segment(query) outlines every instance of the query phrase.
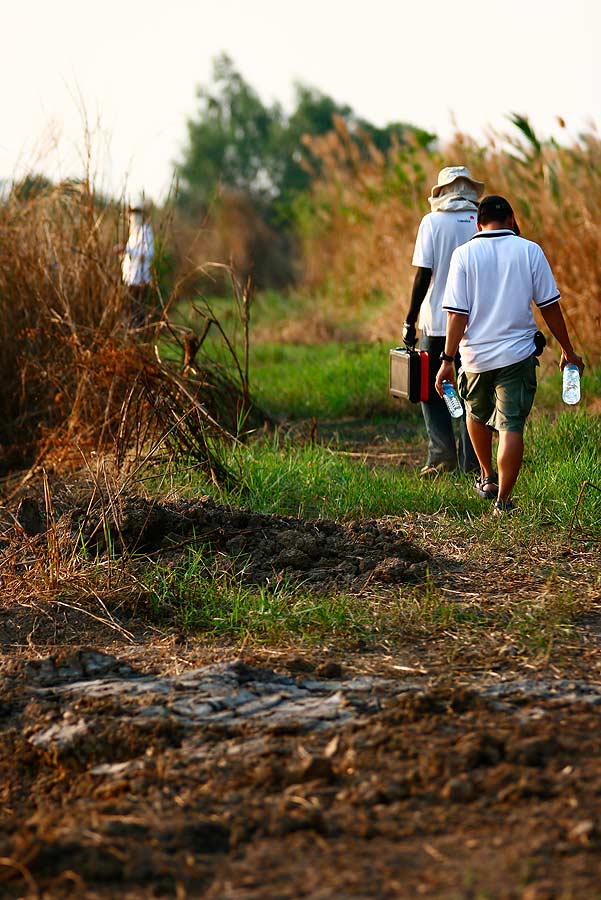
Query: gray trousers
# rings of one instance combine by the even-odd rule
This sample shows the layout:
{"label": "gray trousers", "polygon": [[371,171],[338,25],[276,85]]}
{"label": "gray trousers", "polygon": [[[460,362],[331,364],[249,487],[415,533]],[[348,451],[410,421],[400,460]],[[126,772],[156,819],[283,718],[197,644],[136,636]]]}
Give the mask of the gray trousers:
{"label": "gray trousers", "polygon": [[[458,424],[458,435],[456,440],[453,428],[453,421],[443,400],[435,393],[430,401],[421,403],[422,411],[429,441],[427,463],[434,466],[443,463],[458,467],[462,472],[480,472],[480,467],[467,431],[465,412],[461,419],[455,420]],[[430,365],[437,371],[440,364],[439,357],[445,346],[445,337],[427,336],[422,334],[420,341],[420,349],[425,350],[429,353]],[[458,354],[455,361],[456,372],[460,365]]]}

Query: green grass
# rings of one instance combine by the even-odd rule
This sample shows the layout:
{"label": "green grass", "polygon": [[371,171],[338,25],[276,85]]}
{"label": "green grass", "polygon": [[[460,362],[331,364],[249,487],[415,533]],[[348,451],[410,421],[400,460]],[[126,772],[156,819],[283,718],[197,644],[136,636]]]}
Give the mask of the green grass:
{"label": "green grass", "polygon": [[[259,404],[274,414],[289,419],[309,418],[330,419],[373,416],[377,414],[398,412],[400,404],[388,394],[388,347],[379,344],[333,343],[314,345],[270,344],[255,347],[251,354],[251,386]],[[410,418],[418,411],[419,407],[408,407],[404,413]]]}
{"label": "green grass", "polygon": [[178,565],[167,568],[158,563],[144,575],[142,582],[155,619],[177,625],[186,631],[201,632],[216,636],[243,637],[248,634],[259,640],[275,641],[291,637],[310,642],[324,636],[345,638],[365,636],[373,627],[373,614],[359,598],[338,592],[326,598],[304,590],[302,584],[293,585],[285,580],[272,585],[245,586],[240,579],[233,579],[224,574],[217,574],[208,566],[205,550],[188,550],[187,558]]}
{"label": "green grass", "polygon": [[292,641],[309,644],[325,640],[347,644],[350,639],[366,642],[445,636],[467,643],[485,636],[488,641],[503,643],[510,639],[522,652],[548,655],[555,644],[574,639],[574,622],[582,610],[582,602],[560,590],[553,596],[515,602],[508,598],[491,604],[474,600],[466,602],[443,595],[429,578],[421,586],[401,585],[396,592],[379,597],[332,591],[326,596],[286,580],[270,585],[244,585],[242,581],[211,570],[203,549],[191,549],[179,565],[167,567],[158,563],[146,571],[141,582],[154,620],[159,624],[175,625],[186,632],[266,643]]}
{"label": "green grass", "polygon": [[[250,379],[251,391],[257,403],[273,416],[290,420],[307,418],[330,419],[398,412],[400,404],[388,395],[388,350],[395,345],[396,338],[388,345],[359,342],[351,339],[326,343],[287,343],[269,338],[270,330],[276,333],[281,324],[295,319],[310,320],[309,304],[317,301],[297,296],[266,292],[257,296],[251,308],[250,355]],[[242,328],[235,300],[231,296],[199,299],[198,308],[212,310],[241,359]],[[230,366],[231,355],[217,328],[212,326],[202,348],[208,358]],[[173,319],[180,324],[200,329],[201,319],[191,303],[181,301]],[[181,351],[169,340],[160,343],[161,357],[173,361],[181,357]],[[405,412],[410,418],[419,412],[419,407],[407,406]]]}
{"label": "green grass", "polygon": [[[248,506],[255,511],[316,518],[351,519],[403,514],[404,510],[435,512],[448,508],[451,514],[463,515],[468,511],[479,512],[478,498],[467,490],[469,483],[466,477],[460,475],[423,483],[413,473],[392,469],[374,470],[339,453],[334,449],[318,445],[295,446],[264,441],[255,441],[232,452],[228,462],[241,473],[239,484],[217,488],[199,472],[185,467],[171,473],[171,488],[183,494],[209,493],[220,502]],[[462,485],[466,490],[457,490]]]}
{"label": "green grass", "polygon": [[525,435],[527,452],[523,469],[520,474],[516,491],[527,503],[533,517],[537,517],[540,524],[568,525],[583,482],[588,481],[600,489],[589,488],[584,495],[578,518],[579,524],[593,534],[598,533],[601,524],[601,418],[579,409],[561,411],[553,420],[546,416],[534,416]]}
{"label": "green grass", "polygon": [[[401,409],[401,404],[388,394],[388,346],[350,342],[307,345],[266,343],[251,347],[249,369],[251,393],[256,403],[269,414],[281,419],[294,420],[314,417],[326,420],[394,413]],[[225,365],[230,364],[231,358],[220,341],[212,340],[207,342],[207,350],[211,358]],[[419,405],[406,405],[404,413],[410,419],[419,415]],[[162,353],[165,358],[169,358],[169,352]]]}
{"label": "green grass", "polygon": [[[359,459],[349,458],[330,446],[281,442],[275,439],[257,439],[230,452],[229,464],[240,472],[240,482],[229,487],[216,488],[195,470],[182,469],[172,473],[172,487],[186,494],[210,493],[221,502],[248,506],[257,511],[315,518],[322,517],[344,520],[411,513],[434,514],[468,523],[489,518],[490,505],[473,493],[471,477],[457,473],[443,475],[433,481],[420,480],[415,469],[389,466],[369,468]],[[583,481],[587,480],[601,488],[601,418],[579,411],[560,413],[556,418],[536,415],[525,430],[526,454],[515,494],[521,513],[511,519],[513,529],[540,527],[568,529]],[[579,529],[598,537],[601,526],[601,492],[590,488],[581,502],[577,518]],[[488,527],[493,533],[500,523],[492,521]],[[503,530],[509,526],[504,518]]]}
{"label": "green grass", "polygon": [[[490,517],[490,504],[475,496],[469,477],[451,473],[432,481],[421,481],[414,470],[389,467],[368,468],[361,460],[349,458],[330,446],[297,446],[277,439],[252,441],[234,452],[242,479],[237,486],[217,490],[194,469],[171,472],[173,490],[180,494],[210,493],[216,501],[268,513],[343,520],[403,516],[408,535],[454,566],[456,551],[476,580],[481,567],[483,586],[490,570],[496,599],[454,592],[449,597],[431,577],[417,585],[404,584],[391,591],[375,589],[367,595],[330,592],[319,596],[314,589],[283,580],[270,585],[244,585],[241,580],[214,573],[202,550],[194,550],[176,567],[157,565],[144,581],[157,619],[177,623],[183,630],[270,643],[293,640],[302,643],[329,640],[346,646],[351,638],[374,642],[439,637],[447,642],[451,655],[466,646],[485,644],[492,651],[509,643],[529,658],[547,658],[552,651],[579,641],[575,626],[592,588],[590,572],[573,584],[569,573],[570,546],[567,535],[583,481],[598,473],[601,460],[601,420],[579,409],[552,416],[539,415],[528,425],[526,461],[518,484],[519,515],[499,520]],[[575,522],[574,539],[589,558],[601,539],[601,492],[593,489],[584,494]]]}
{"label": "green grass", "polygon": [[175,626],[188,633],[270,644],[291,642],[309,645],[324,641],[345,647],[352,639],[363,644],[439,638],[447,641],[451,655],[461,652],[461,647],[486,644],[488,651],[511,644],[519,654],[533,658],[548,657],[554,648],[579,641],[575,626],[586,606],[585,599],[555,583],[552,573],[540,594],[516,595],[509,593],[490,602],[485,598],[447,596],[428,574],[422,584],[402,584],[382,592],[377,587],[366,593],[330,591],[326,594],[284,578],[271,584],[247,585],[238,577],[216,572],[210,563],[210,554],[203,548],[191,548],[179,563],[167,567],[159,562],[146,570],[139,583],[154,621],[159,625]]}
{"label": "green grass", "polygon": [[523,651],[548,654],[554,644],[573,638],[575,621],[583,610],[583,602],[570,593],[557,588],[552,595],[532,599],[514,598],[496,599],[494,603],[488,603],[484,600],[453,598],[444,595],[430,580],[416,588],[401,588],[397,600],[387,604],[383,612],[386,621],[378,623],[383,632],[426,637],[443,634],[451,635],[468,643],[473,639],[479,641],[484,634],[488,638],[497,638],[502,642],[509,640]]}
{"label": "green grass", "polygon": [[[288,419],[308,418],[329,419],[367,416],[381,414],[396,415],[407,422],[421,420],[420,406],[392,398],[388,392],[389,351],[395,344],[392,336],[389,344],[369,344],[353,342],[301,345],[265,343],[251,348],[251,388],[259,403],[269,410]],[[555,414],[566,409],[561,402],[561,373],[553,366],[549,373],[539,377],[539,387],[535,404],[537,410]],[[582,384],[582,409],[601,395],[601,368],[586,369]]]}
{"label": "green grass", "polygon": [[[251,385],[260,404],[286,421],[317,419],[318,445],[307,444],[308,430],[293,432],[282,426],[270,439],[250,437],[246,445],[229,452],[228,463],[241,473],[238,484],[218,488],[184,466],[171,474],[174,488],[189,493],[208,492],[222,502],[248,506],[258,511],[340,519],[365,518],[409,513],[432,514],[466,523],[468,527],[484,518],[492,541],[497,531],[543,528],[568,529],[584,480],[601,487],[601,418],[586,408],[601,392],[601,369],[586,369],[582,405],[569,409],[561,403],[561,375],[547,360],[548,374],[541,378],[534,411],[526,426],[524,463],[515,492],[521,512],[510,525],[490,524],[489,507],[471,491],[471,478],[454,473],[431,482],[420,481],[413,467],[385,466],[371,468],[338,452],[348,446],[349,421],[359,417],[377,431],[377,444],[385,444],[388,434],[397,449],[421,441],[425,458],[425,433],[419,405],[391,399],[388,393],[388,345],[341,343],[297,345],[268,343],[251,346]],[[575,523],[580,533],[598,536],[601,518],[601,493],[590,487],[581,499]],[[275,296],[272,301],[283,315],[283,298]]]}
{"label": "green grass", "polygon": [[[498,521],[490,515],[491,506],[472,492],[472,478],[455,472],[431,481],[419,480],[415,464],[400,466],[386,461],[370,467],[365,460],[344,454],[345,447],[357,448],[365,438],[382,447],[389,436],[396,450],[420,442],[425,456],[425,431],[419,406],[393,400],[388,395],[388,346],[353,342],[293,345],[268,341],[251,345],[251,388],[260,405],[283,422],[271,435],[250,435],[244,445],[226,451],[228,464],[239,473],[239,481],[220,488],[183,462],[168,475],[174,494],[195,496],[208,493],[217,501],[266,513],[346,520],[402,516],[410,533],[425,540],[432,551],[439,543],[452,558],[454,541],[470,559],[495,556],[506,561],[510,572],[530,572],[532,548],[545,546],[535,564],[549,580],[549,593],[492,604],[446,597],[434,584],[399,588],[398,596],[360,602],[356,597],[335,594],[316,598],[311,590],[285,582],[253,588],[210,571],[201,551],[191,552],[177,568],[157,567],[145,584],[156,617],[175,617],[185,629],[272,641],[291,637],[304,641],[330,637],[453,634],[468,640],[491,634],[543,653],[570,635],[580,606],[564,587],[553,586],[556,566],[561,568],[561,553],[569,552],[568,533],[573,523],[573,540],[589,550],[601,540],[601,445],[601,418],[588,408],[601,393],[601,369],[587,369],[583,383],[583,402],[575,409],[561,405],[561,375],[553,368],[541,379],[534,410],[526,426],[526,455],[515,493],[520,513]],[[283,298],[275,297],[264,317],[286,315]],[[311,444],[306,420],[317,419],[317,442]],[[583,482],[591,483],[581,496]],[[213,340],[212,353],[220,352]]]}
{"label": "green grass", "polygon": [[[400,323],[392,323],[389,343],[365,343],[355,338],[362,333],[360,325],[349,331],[348,339],[321,343],[293,343],[271,338],[270,334],[278,335],[287,324],[306,321],[311,328],[311,309],[320,303],[318,299],[266,290],[257,294],[251,306],[250,347],[250,368],[251,390],[258,403],[275,416],[291,420],[315,417],[326,420],[354,416],[367,416],[379,414],[397,414],[410,420],[420,417],[419,406],[393,400],[388,393],[388,350],[400,343]],[[202,319],[192,307],[210,308],[240,354],[242,343],[242,329],[235,299],[231,296],[200,298],[196,301],[182,300],[175,311],[174,320],[180,324],[200,329]],[[561,405],[561,375],[554,362],[559,356],[554,347],[548,347],[544,354],[536,403],[537,408],[551,413]],[[212,327],[204,346],[208,356],[225,364],[231,363],[231,359],[216,328]],[[583,403],[601,395],[601,366],[595,369],[587,367],[583,381]],[[176,358],[182,353],[167,341],[160,349],[165,358]]]}
{"label": "green grass", "polygon": [[[363,599],[336,595],[316,598],[313,591],[284,584],[271,588],[244,587],[234,582],[217,584],[207,575],[198,580],[193,568],[169,575],[177,589],[162,586],[167,607],[174,595],[186,628],[241,635],[247,634],[258,640],[279,640],[287,636],[304,640],[362,637],[372,641],[441,635],[456,641],[455,648],[484,639],[494,645],[509,641],[530,656],[548,656],[552,649],[574,641],[574,624],[581,612],[591,577],[583,575],[585,588],[556,577],[570,553],[568,534],[583,482],[589,480],[601,488],[601,419],[582,410],[569,410],[556,416],[536,415],[527,427],[525,464],[518,483],[519,514],[498,520],[490,515],[491,505],[473,493],[471,477],[453,473],[425,482],[411,468],[385,467],[369,468],[360,460],[347,457],[330,446],[298,446],[274,439],[253,441],[234,452],[242,480],[234,488],[218,490],[193,470],[174,472],[172,487],[182,494],[211,493],[215,500],[267,513],[347,520],[402,516],[409,536],[453,563],[456,547],[472,565],[481,565],[483,581],[492,562],[498,599],[462,599],[461,595],[446,596],[429,578],[419,586],[401,585],[396,592]],[[601,490],[586,490],[575,517],[573,539],[585,551],[594,551],[601,539]],[[539,589],[532,585],[533,565],[542,580]],[[522,596],[522,583],[531,584]]]}

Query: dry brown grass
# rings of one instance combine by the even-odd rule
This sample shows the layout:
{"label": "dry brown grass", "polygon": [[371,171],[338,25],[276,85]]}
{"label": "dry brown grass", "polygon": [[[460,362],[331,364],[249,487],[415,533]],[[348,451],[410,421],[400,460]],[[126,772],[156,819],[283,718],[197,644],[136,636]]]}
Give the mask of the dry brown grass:
{"label": "dry brown grass", "polygon": [[[148,327],[132,334],[127,324],[128,297],[121,281],[116,245],[123,236],[123,209],[118,205],[99,201],[91,183],[69,184],[24,197],[15,191],[0,207],[0,377],[4,386],[0,395],[0,440],[4,447],[4,469],[43,461],[62,462],[75,453],[80,466],[82,452],[112,449],[121,463],[160,447],[183,453],[208,466],[217,478],[227,475],[214,446],[217,438],[232,439],[243,406],[249,402],[242,385],[234,384],[228,374],[215,365],[184,365],[186,337],[171,326],[166,315],[170,305],[168,297]],[[168,363],[160,358],[158,336],[174,345]],[[194,336],[196,354],[202,341]]]}
{"label": "dry brown grass", "polygon": [[540,142],[523,121],[511,134],[492,134],[485,147],[462,133],[440,151],[430,152],[416,143],[394,147],[385,158],[365,137],[362,151],[340,121],[336,131],[322,137],[306,139],[307,148],[316,177],[311,201],[303,215],[305,283],[313,291],[328,289],[355,309],[376,292],[386,297],[386,308],[371,326],[371,337],[388,336],[391,320],[400,323],[408,305],[413,273],[411,259],[419,218],[429,210],[426,198],[441,166],[465,163],[486,185],[486,192],[506,195],[514,205],[523,235],[541,244],[550,261],[564,299],[563,308],[579,346],[588,350],[590,359],[599,359],[597,336],[601,322],[601,140],[593,133],[582,135],[578,143],[563,147],[554,141]]}
{"label": "dry brown grass", "polygon": [[5,441],[17,438],[27,442],[39,440],[40,430],[51,429],[68,419],[73,429],[80,420],[93,421],[99,417],[104,398],[97,397],[85,388],[99,355],[104,353],[118,331],[124,300],[112,249],[117,237],[114,211],[98,209],[89,185],[53,190],[24,200],[13,194],[0,211],[0,302],[2,309],[0,320],[0,371],[3,381],[2,402],[2,421]]}
{"label": "dry brown grass", "polygon": [[[179,271],[188,291],[192,288],[197,292],[219,295],[230,293],[229,269],[235,271],[242,282],[251,277],[258,288],[280,286],[288,282],[292,276],[294,261],[289,239],[267,222],[264,214],[246,193],[221,186],[209,208],[201,211],[175,209],[170,236],[170,240]],[[208,260],[217,265],[207,265]]]}

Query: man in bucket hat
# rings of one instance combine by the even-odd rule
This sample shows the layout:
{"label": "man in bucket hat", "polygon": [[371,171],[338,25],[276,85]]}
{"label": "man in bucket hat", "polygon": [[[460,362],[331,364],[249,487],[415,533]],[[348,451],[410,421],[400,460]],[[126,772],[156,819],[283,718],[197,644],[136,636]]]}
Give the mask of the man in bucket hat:
{"label": "man in bucket hat", "polygon": [[[427,351],[434,365],[444,348],[446,325],[446,314],[441,307],[452,253],[459,246],[470,240],[477,231],[477,205],[484,188],[483,182],[476,181],[465,166],[448,166],[439,171],[437,184],[432,187],[429,199],[431,210],[420,222],[412,263],[417,268],[410,303],[403,329],[403,339],[406,346],[415,347],[417,318],[421,330],[420,349]],[[429,401],[421,404],[429,442],[427,460],[420,472],[420,477],[436,477],[440,472],[453,470],[458,466],[464,472],[478,471],[479,467],[467,430],[464,416],[460,420],[457,446],[451,417],[443,400],[435,394]],[[460,361],[458,356],[455,364],[459,369]]]}
{"label": "man in bucket hat", "polygon": [[[535,396],[537,359],[536,328],[532,307],[534,302],[561,348],[560,368],[573,362],[582,374],[584,363],[573,349],[559,303],[560,296],[549,264],[541,248],[534,242],[521,238],[511,205],[504,197],[493,195],[481,199],[478,210],[478,233],[453,253],[443,303],[448,314],[446,342],[435,386],[442,397],[442,380],[456,381],[453,362],[460,344],[463,364],[457,380],[459,392],[467,407],[468,427],[480,464],[480,471],[473,488],[481,497],[493,501],[493,515],[501,515],[514,509],[511,495],[521,467],[524,447],[523,430]],[[498,476],[492,469],[492,431],[499,433],[497,458]]]}

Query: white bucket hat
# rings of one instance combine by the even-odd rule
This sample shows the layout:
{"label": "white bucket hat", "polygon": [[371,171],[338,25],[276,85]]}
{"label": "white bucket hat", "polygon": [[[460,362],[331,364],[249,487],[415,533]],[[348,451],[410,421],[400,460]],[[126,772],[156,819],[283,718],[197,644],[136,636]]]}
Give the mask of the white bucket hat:
{"label": "white bucket hat", "polygon": [[462,166],[450,166],[444,168],[439,172],[437,184],[432,187],[431,191],[430,200],[437,198],[440,194],[442,188],[452,183],[458,179],[464,179],[470,182],[474,186],[479,196],[483,193],[485,185],[484,183],[473,178],[467,168]]}

